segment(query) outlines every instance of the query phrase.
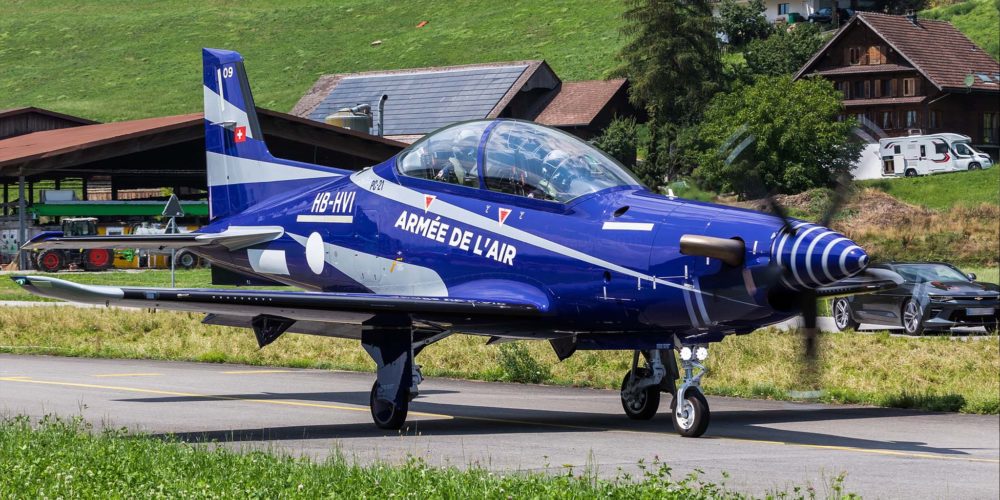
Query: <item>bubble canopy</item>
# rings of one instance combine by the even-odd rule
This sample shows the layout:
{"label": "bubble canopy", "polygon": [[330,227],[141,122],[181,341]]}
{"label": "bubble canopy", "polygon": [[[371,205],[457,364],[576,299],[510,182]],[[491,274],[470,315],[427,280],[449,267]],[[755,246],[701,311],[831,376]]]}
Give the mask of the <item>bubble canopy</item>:
{"label": "bubble canopy", "polygon": [[519,120],[498,120],[465,122],[441,129],[426,136],[402,152],[397,163],[398,170],[403,175],[548,201],[565,203],[584,195],[619,186],[642,188],[642,184],[624,167],[604,153],[576,137],[559,130]]}

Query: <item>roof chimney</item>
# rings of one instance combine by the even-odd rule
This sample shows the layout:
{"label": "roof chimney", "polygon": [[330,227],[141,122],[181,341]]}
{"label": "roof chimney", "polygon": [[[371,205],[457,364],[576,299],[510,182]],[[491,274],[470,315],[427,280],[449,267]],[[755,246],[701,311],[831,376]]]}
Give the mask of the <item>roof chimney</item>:
{"label": "roof chimney", "polygon": [[916,12],[912,9],[910,9],[906,11],[906,17],[912,24],[917,25],[917,16]]}

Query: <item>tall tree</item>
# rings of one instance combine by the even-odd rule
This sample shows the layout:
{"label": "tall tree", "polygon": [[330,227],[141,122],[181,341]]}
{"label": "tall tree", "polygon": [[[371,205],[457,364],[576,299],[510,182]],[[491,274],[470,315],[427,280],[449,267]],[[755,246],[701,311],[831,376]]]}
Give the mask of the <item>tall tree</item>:
{"label": "tall tree", "polygon": [[745,3],[738,3],[734,0],[722,0],[719,9],[719,21],[721,30],[726,36],[728,45],[739,48],[751,41],[767,38],[774,29],[764,15],[766,7],[763,0],[751,0]]}
{"label": "tall tree", "polygon": [[621,64],[615,72],[630,79],[630,97],[634,104],[645,107],[649,118],[650,143],[646,160],[637,172],[654,189],[662,184],[673,162],[670,157],[677,130],[696,121],[709,100],[722,86],[722,65],[717,34],[718,28],[709,0],[625,0],[626,7],[621,32],[627,41],[620,52]]}

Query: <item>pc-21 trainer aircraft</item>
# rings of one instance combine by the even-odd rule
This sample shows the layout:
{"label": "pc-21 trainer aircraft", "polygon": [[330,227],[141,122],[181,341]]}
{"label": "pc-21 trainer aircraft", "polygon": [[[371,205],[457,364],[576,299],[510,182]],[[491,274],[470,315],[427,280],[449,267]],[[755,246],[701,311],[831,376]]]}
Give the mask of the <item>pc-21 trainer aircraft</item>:
{"label": "pc-21 trainer aircraft", "polygon": [[225,289],[172,289],[83,285],[49,277],[19,276],[13,279],[32,293],[61,300],[207,313],[203,323],[251,328],[262,348],[286,332],[357,339],[378,365],[370,398],[371,414],[378,428],[400,429],[423,376],[414,359],[423,348],[456,332],[502,339],[545,339],[563,360],[578,350],[633,350],[632,368],[624,377],[621,394],[624,411],[633,419],[652,419],[663,391],[673,394],[672,425],[683,436],[701,436],[709,423],[709,407],[699,387],[708,344],[790,318],[803,310],[801,297],[814,298],[874,291],[886,280],[866,275],[867,254],[851,240],[822,226],[742,209],[688,201],[649,192],[631,173],[602,152],[564,132],[523,121],[499,119],[459,123],[431,133],[386,162],[355,172],[276,158],[267,152],[240,54],[228,50],[203,49],[203,85],[210,224],[191,234],[67,238],[56,232],[39,235],[24,248],[110,248],[187,249],[221,268],[310,290],[305,292]]}

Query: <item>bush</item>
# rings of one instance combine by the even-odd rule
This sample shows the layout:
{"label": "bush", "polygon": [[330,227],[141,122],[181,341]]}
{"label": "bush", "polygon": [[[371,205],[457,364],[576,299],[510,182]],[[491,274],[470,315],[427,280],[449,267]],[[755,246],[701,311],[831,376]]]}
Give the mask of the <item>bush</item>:
{"label": "bush", "polygon": [[638,136],[637,126],[634,118],[624,118],[616,117],[601,134],[592,141],[595,146],[614,158],[627,167],[632,168],[636,165]]}
{"label": "bush", "polygon": [[498,363],[500,367],[503,380],[511,382],[526,383],[543,383],[551,378],[550,368],[538,362],[531,354],[525,344],[518,342],[508,342],[500,345]]}
{"label": "bush", "polygon": [[790,77],[761,77],[753,85],[740,87],[731,92],[717,94],[712,100],[697,133],[684,135],[686,143],[683,147],[698,165],[693,174],[700,187],[720,192],[735,192],[757,198],[764,190],[792,194],[818,187],[831,186],[837,177],[847,172],[860,153],[860,144],[851,141],[853,120],[837,121],[842,112],[841,95],[828,80],[816,79],[792,81]]}

